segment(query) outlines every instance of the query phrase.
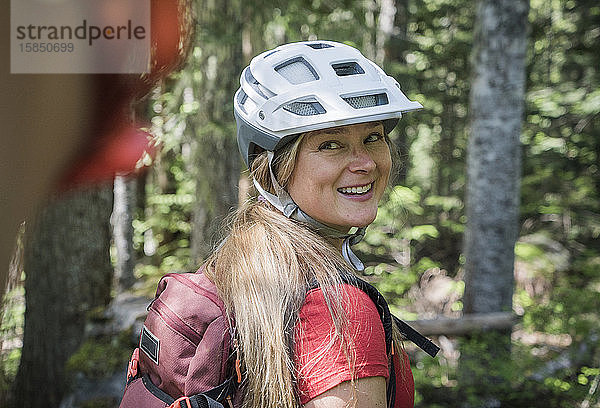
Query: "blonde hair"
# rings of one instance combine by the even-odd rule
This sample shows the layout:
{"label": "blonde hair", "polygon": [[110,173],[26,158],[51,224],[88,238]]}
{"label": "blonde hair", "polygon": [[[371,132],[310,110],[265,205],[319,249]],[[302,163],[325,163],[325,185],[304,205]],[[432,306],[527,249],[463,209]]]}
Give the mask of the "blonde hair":
{"label": "blonde hair", "polygon": [[[229,235],[209,259],[207,272],[219,291],[235,328],[234,341],[243,369],[242,394],[242,408],[300,407],[300,401],[296,386],[298,374],[294,359],[294,338],[299,313],[308,290],[316,283],[321,288],[336,330],[331,340],[318,354],[321,358],[338,342],[342,346],[352,377],[353,398],[349,406],[355,405],[355,360],[353,341],[349,333],[342,304],[340,271],[353,272],[333,244],[306,225],[288,218],[266,202],[254,199],[248,201],[234,213],[229,222]],[[294,143],[290,143],[276,155],[272,165],[278,181],[285,188],[292,174],[298,150],[303,140],[300,136]],[[273,192],[266,151],[253,161],[252,176],[268,191]]]}

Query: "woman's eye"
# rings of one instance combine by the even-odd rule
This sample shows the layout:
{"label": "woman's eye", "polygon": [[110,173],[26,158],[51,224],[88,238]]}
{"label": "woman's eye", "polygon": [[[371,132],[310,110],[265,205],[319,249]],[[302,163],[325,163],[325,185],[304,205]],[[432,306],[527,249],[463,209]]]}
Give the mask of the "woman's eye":
{"label": "woman's eye", "polygon": [[326,141],[328,142],[324,142],[319,145],[319,150],[328,150],[335,149],[340,147],[339,143],[334,141]]}
{"label": "woman's eye", "polygon": [[366,143],[379,141],[380,140],[384,137],[383,136],[381,133],[374,132],[376,133],[371,133],[365,140]]}

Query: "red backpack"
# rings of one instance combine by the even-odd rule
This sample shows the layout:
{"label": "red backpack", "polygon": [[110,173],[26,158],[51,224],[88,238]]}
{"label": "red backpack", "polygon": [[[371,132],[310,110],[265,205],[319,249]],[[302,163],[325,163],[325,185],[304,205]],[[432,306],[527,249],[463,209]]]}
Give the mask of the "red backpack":
{"label": "red backpack", "polygon": [[[229,326],[223,302],[219,297],[215,286],[206,276],[201,268],[197,273],[167,274],[159,282],[155,297],[148,308],[149,312],[140,335],[139,347],[135,349],[129,365],[126,388],[119,408],[216,408],[233,407],[239,405],[234,396],[241,377],[239,361],[234,356],[231,345],[232,332]],[[435,356],[439,348],[405,323],[391,315],[384,298],[374,287],[362,280],[350,275],[341,275],[344,281],[356,286],[367,293],[378,309],[384,327],[388,356],[391,352],[391,325],[396,324],[404,336],[415,343],[430,355]],[[388,407],[394,407],[395,381],[389,381],[387,389]],[[394,378],[393,363],[389,377]]]}
{"label": "red backpack", "polygon": [[174,407],[180,408],[224,407],[228,398],[231,402],[237,384],[235,360],[231,360],[231,332],[223,303],[217,294],[216,287],[206,276],[201,268],[197,273],[167,274],[159,282],[155,297],[148,309],[148,314],[140,335],[139,347],[135,349],[129,365],[126,388],[119,408],[155,408]]}

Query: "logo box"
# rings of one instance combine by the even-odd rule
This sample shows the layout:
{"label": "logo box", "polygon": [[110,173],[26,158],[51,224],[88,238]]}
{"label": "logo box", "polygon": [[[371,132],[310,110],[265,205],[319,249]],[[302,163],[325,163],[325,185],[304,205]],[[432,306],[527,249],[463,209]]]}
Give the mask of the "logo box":
{"label": "logo box", "polygon": [[96,74],[100,73],[115,74],[139,74],[149,72],[151,35],[150,27],[150,0],[11,0],[11,74]]}

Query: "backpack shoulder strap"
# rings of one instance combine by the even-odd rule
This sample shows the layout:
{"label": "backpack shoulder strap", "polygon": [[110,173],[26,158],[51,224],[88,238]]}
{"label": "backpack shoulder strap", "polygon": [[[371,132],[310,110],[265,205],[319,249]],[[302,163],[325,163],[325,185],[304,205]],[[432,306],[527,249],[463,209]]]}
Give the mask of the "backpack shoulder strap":
{"label": "backpack shoulder strap", "polygon": [[436,356],[440,348],[405,322],[390,313],[388,304],[385,299],[375,287],[367,282],[355,276],[347,274],[342,275],[344,281],[357,287],[367,293],[376,306],[380,313],[386,334],[386,347],[388,342],[388,336],[391,343],[391,333],[392,323],[396,324],[399,330],[404,337],[412,342],[432,357]]}
{"label": "backpack shoulder strap", "polygon": [[[385,299],[375,287],[367,282],[349,273],[343,272],[341,274],[343,282],[357,287],[367,294],[376,306],[378,311],[384,328],[386,347],[386,351],[390,359],[390,366],[389,371],[390,379],[396,378],[392,354],[393,349],[392,332],[392,325],[396,324],[399,330],[404,337],[414,343],[434,358],[440,348],[406,323],[391,314],[389,307]],[[389,408],[393,408],[395,404],[396,386],[396,380],[389,380],[386,389],[387,404]],[[318,286],[315,281],[311,286],[314,288]]]}

